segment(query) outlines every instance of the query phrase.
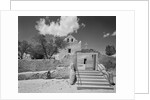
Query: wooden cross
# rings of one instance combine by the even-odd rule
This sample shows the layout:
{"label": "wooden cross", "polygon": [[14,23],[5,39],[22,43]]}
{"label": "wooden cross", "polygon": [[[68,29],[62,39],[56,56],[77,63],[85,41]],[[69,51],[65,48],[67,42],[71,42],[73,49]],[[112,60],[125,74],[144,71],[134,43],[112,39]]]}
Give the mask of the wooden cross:
{"label": "wooden cross", "polygon": [[85,48],[86,50],[88,45],[86,41],[85,46]]}

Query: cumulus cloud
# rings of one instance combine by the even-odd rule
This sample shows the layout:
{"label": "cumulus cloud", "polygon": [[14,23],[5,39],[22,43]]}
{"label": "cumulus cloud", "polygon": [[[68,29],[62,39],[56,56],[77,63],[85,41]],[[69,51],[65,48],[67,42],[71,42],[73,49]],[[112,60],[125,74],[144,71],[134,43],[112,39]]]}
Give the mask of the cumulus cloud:
{"label": "cumulus cloud", "polygon": [[112,34],[103,32],[104,36],[103,34],[103,38],[114,36],[116,36],[116,32],[115,30]]}
{"label": "cumulus cloud", "polygon": [[[50,18],[47,23],[47,21],[48,17],[45,18],[47,19],[43,18],[42,18],[38,21],[37,22],[36,27],[35,25],[36,30],[38,30],[40,34],[44,34],[42,35],[48,34],[56,36],[67,36],[68,34],[77,33],[77,31],[80,27],[79,22],[78,23],[79,19],[76,17],[78,16],[61,16],[59,20],[58,18],[57,21],[50,21]],[[85,27],[85,24],[81,24],[81,26]]]}
{"label": "cumulus cloud", "polygon": [[116,36],[116,32],[115,30],[112,34],[112,36]]}
{"label": "cumulus cloud", "polygon": [[102,36],[105,38],[107,37],[110,36],[110,33],[107,33]]}

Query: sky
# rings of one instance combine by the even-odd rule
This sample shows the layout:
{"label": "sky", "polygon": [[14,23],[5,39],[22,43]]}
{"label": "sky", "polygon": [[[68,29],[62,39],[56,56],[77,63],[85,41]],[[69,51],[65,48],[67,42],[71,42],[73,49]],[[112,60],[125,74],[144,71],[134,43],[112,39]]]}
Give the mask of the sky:
{"label": "sky", "polygon": [[23,40],[32,41],[34,36],[38,34],[50,34],[58,36],[66,36],[69,34],[73,35],[78,41],[82,41],[82,48],[85,48],[85,44],[88,43],[87,48],[92,49],[94,49],[101,52],[103,54],[105,53],[105,49],[107,45],[114,45],[116,48],[116,16],[18,16],[18,38],[19,40]]}

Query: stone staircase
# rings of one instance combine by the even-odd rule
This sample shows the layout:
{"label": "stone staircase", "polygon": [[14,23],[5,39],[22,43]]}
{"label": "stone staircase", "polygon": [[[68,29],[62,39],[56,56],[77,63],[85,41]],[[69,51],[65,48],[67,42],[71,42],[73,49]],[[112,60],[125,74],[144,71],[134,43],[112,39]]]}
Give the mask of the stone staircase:
{"label": "stone staircase", "polygon": [[76,71],[77,80],[76,85],[77,83],[77,88],[78,90],[93,89],[98,89],[113,90],[114,88],[114,87],[109,85],[109,83],[105,78],[102,73],[98,72],[100,71],[90,70],[78,70],[80,71]]}

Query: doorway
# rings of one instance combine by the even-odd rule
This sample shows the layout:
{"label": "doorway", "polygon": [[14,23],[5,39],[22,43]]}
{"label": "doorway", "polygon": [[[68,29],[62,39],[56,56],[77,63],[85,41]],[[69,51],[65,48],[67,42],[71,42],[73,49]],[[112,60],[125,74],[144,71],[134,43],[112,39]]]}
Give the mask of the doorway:
{"label": "doorway", "polygon": [[71,49],[68,49],[68,53],[71,53]]}
{"label": "doorway", "polygon": [[86,64],[87,59],[85,57],[84,60],[84,64]]}
{"label": "doorway", "polygon": [[93,70],[97,69],[96,68],[96,54],[94,54],[93,56],[92,54],[93,60]]}

